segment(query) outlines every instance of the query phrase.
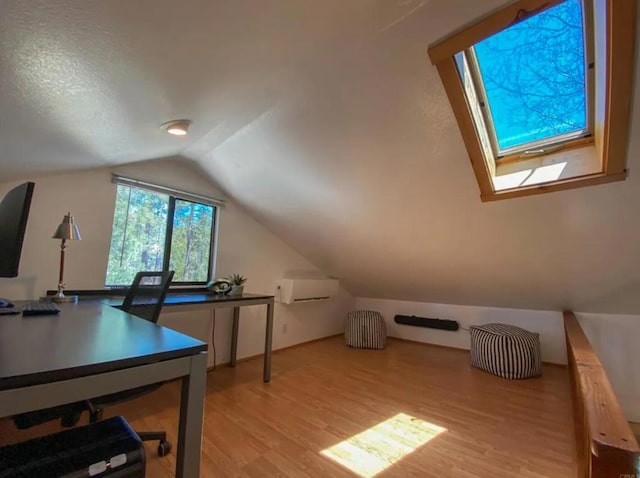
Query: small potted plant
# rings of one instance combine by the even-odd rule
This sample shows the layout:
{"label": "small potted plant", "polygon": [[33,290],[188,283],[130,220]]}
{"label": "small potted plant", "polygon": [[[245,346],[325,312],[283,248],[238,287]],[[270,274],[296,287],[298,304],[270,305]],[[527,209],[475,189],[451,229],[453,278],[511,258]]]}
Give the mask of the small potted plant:
{"label": "small potted plant", "polygon": [[235,296],[241,296],[243,293],[244,285],[248,279],[239,274],[232,274],[226,278],[231,284],[231,290],[230,295]]}

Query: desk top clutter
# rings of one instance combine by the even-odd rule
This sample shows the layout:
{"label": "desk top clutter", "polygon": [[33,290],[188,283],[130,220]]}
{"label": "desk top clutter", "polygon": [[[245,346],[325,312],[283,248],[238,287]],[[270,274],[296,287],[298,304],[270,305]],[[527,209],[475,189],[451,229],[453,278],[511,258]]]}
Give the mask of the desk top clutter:
{"label": "desk top clutter", "polygon": [[244,285],[248,279],[239,274],[235,273],[227,277],[219,279],[214,279],[207,284],[207,288],[217,294],[228,294],[235,297],[244,295],[243,294]]}

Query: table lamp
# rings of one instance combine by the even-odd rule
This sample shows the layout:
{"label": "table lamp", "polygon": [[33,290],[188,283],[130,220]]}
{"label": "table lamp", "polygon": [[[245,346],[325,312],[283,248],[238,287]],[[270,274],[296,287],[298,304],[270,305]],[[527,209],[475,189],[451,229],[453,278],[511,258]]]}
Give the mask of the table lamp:
{"label": "table lamp", "polygon": [[64,269],[66,242],[68,240],[81,240],[81,237],[78,228],[74,222],[73,216],[69,213],[64,216],[62,223],[58,226],[53,236],[54,239],[61,239],[60,263],[59,276],[58,291],[55,296],[50,299],[56,302],[77,302],[79,296],[66,296],[64,293],[65,284],[64,283]]}

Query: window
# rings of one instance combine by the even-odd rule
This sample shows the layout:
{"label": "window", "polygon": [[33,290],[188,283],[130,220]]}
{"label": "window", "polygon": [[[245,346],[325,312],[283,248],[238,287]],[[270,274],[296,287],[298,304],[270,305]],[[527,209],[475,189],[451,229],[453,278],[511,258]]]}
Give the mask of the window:
{"label": "window", "polygon": [[106,286],[130,285],[136,273],[141,270],[152,271],[175,270],[173,282],[185,285],[205,284],[211,277],[216,210],[215,206],[188,200],[160,192],[122,184],[118,184],[106,280]]}
{"label": "window", "polygon": [[629,98],[632,92],[635,1],[581,0],[520,0],[492,14],[430,47],[429,54],[439,73],[451,103],[477,178],[483,200],[492,200],[620,180],[625,178],[626,149],[629,130]]}
{"label": "window", "polygon": [[469,65],[467,69],[472,77],[471,84],[476,86],[485,128],[488,133],[494,155],[497,159],[516,153],[527,155],[541,154],[576,138],[587,137],[591,134],[589,107],[593,101],[589,91],[593,81],[589,66],[593,66],[593,56],[585,25],[592,25],[589,7],[583,12],[582,0],[569,0],[539,14],[528,18],[478,43],[455,56],[460,66],[460,57],[465,56]]}

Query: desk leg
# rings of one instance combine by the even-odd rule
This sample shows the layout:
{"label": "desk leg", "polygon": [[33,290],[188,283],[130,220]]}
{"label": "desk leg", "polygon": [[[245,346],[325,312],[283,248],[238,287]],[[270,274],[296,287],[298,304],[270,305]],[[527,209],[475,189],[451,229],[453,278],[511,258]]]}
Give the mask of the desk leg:
{"label": "desk leg", "polygon": [[273,333],[273,314],[274,304],[272,300],[267,306],[266,328],[265,337],[264,367],[263,376],[263,381],[266,383],[270,382],[271,370],[272,337]]}
{"label": "desk leg", "polygon": [[204,405],[206,382],[206,353],[201,353],[192,357],[190,374],[182,378],[182,389],[181,394],[176,467],[175,478],[200,478],[200,459],[202,439]]}
{"label": "desk leg", "polygon": [[237,348],[238,337],[239,327],[239,321],[240,307],[234,307],[233,310],[232,336],[231,342],[230,359],[230,366],[234,368],[236,364]]}

